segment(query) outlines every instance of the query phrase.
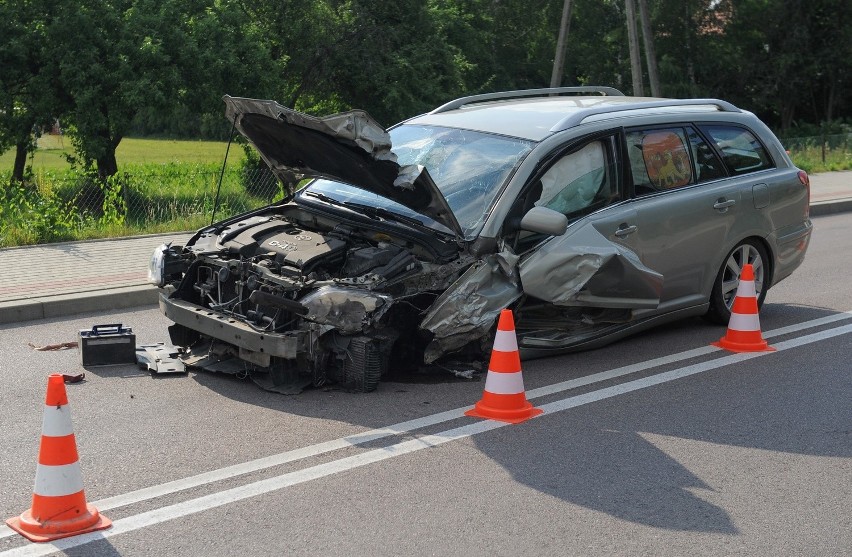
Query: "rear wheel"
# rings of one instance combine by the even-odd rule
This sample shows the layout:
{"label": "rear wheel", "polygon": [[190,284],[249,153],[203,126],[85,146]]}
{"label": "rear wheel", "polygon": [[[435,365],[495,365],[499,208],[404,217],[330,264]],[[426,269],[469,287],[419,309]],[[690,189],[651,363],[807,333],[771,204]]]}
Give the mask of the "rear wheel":
{"label": "rear wheel", "polygon": [[765,283],[768,279],[767,254],[762,244],[755,240],[745,240],[736,246],[728,255],[718,273],[711,293],[709,310],[705,316],[709,321],[720,324],[727,324],[730,319],[731,311],[739,282],[739,278],[742,268],[746,264],[751,264],[753,268],[755,277],[755,288],[758,299],[758,307],[762,306],[768,287]]}

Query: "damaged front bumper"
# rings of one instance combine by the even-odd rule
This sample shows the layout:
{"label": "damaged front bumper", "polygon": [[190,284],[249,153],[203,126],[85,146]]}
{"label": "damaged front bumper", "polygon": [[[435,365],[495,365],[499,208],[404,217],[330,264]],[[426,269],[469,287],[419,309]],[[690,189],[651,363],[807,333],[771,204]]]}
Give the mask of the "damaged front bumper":
{"label": "damaged front bumper", "polygon": [[[285,394],[297,394],[307,387],[335,383],[345,390],[364,392],[373,390],[387,371],[387,356],[397,336],[396,331],[370,326],[388,305],[385,298],[356,289],[338,289],[332,287],[318,290],[321,295],[303,297],[305,315],[295,319],[296,323],[287,331],[266,331],[245,320],[181,299],[175,294],[162,294],[159,302],[161,311],[176,324],[168,328],[174,345],[183,347],[180,358],[186,366],[249,378],[264,389]],[[359,315],[364,320],[356,327]]]}
{"label": "damaged front bumper", "polygon": [[176,323],[204,335],[235,346],[239,349],[240,358],[265,367],[269,366],[271,356],[295,361],[300,352],[306,352],[311,342],[306,342],[311,331],[300,330],[277,333],[261,332],[254,329],[248,324],[201,306],[180,299],[170,298],[165,294],[161,294],[159,303],[160,308],[164,315]]}

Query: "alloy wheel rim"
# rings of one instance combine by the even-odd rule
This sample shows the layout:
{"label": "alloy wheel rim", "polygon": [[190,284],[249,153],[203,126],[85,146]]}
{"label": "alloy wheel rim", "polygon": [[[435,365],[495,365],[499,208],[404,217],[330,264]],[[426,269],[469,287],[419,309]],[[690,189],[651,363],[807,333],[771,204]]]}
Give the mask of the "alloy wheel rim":
{"label": "alloy wheel rim", "polygon": [[763,289],[764,273],[764,265],[759,251],[752,244],[744,244],[739,246],[731,253],[726,262],[722,278],[722,286],[721,290],[723,299],[726,306],[729,310],[732,308],[739,282],[739,278],[742,268],[746,264],[751,264],[753,268],[755,279],[755,288],[758,299]]}

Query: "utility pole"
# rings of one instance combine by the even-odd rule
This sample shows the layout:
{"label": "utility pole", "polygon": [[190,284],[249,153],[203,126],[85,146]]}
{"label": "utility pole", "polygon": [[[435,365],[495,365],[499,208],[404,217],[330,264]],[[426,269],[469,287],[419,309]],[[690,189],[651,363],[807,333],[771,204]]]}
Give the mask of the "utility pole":
{"label": "utility pole", "polygon": [[643,36],[650,83],[651,93],[653,97],[660,97],[660,90],[658,70],[654,43],[654,39],[651,27],[649,14],[647,6],[647,0],[638,0],[638,5]]}
{"label": "utility pole", "polygon": [[628,31],[628,36],[632,78],[633,86],[633,96],[644,96],[641,61],[639,46],[635,9],[633,0],[625,0],[626,11]]}
{"label": "utility pole", "polygon": [[564,0],[562,15],[555,55],[554,62],[550,84],[550,87],[560,87],[563,76],[565,56],[567,48],[567,38],[569,30],[572,0]]}

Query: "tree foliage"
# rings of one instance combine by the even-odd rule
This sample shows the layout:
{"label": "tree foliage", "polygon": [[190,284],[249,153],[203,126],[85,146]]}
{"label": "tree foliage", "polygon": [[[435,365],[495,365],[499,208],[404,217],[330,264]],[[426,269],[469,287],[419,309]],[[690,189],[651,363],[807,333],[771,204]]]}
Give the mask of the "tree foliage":
{"label": "tree foliage", "polygon": [[0,152],[10,147],[16,148],[16,156],[12,176],[13,181],[23,182],[26,156],[33,148],[33,130],[38,125],[48,125],[55,108],[52,104],[52,97],[43,93],[49,88],[51,80],[45,53],[46,30],[51,20],[54,1],[37,2],[30,0],[9,0],[0,3],[0,60],[0,139]]}
{"label": "tree foliage", "polygon": [[[222,118],[221,95],[273,98],[304,112],[324,114],[353,107],[366,109],[386,126],[458,96],[488,91],[544,87],[550,82],[563,2],[543,0],[227,0],[1,0],[0,11],[0,149],[15,147],[25,155],[32,145],[33,129],[59,118],[73,140],[80,164],[106,177],[116,172],[115,148],[127,134],[159,134],[188,137],[222,137],[230,127]],[[816,123],[850,117],[852,24],[846,0],[647,0],[659,67],[661,94],[669,97],[719,96],[757,113],[773,125],[786,129],[804,122]],[[624,0],[574,0],[564,66],[563,85],[601,84],[631,90]]]}

